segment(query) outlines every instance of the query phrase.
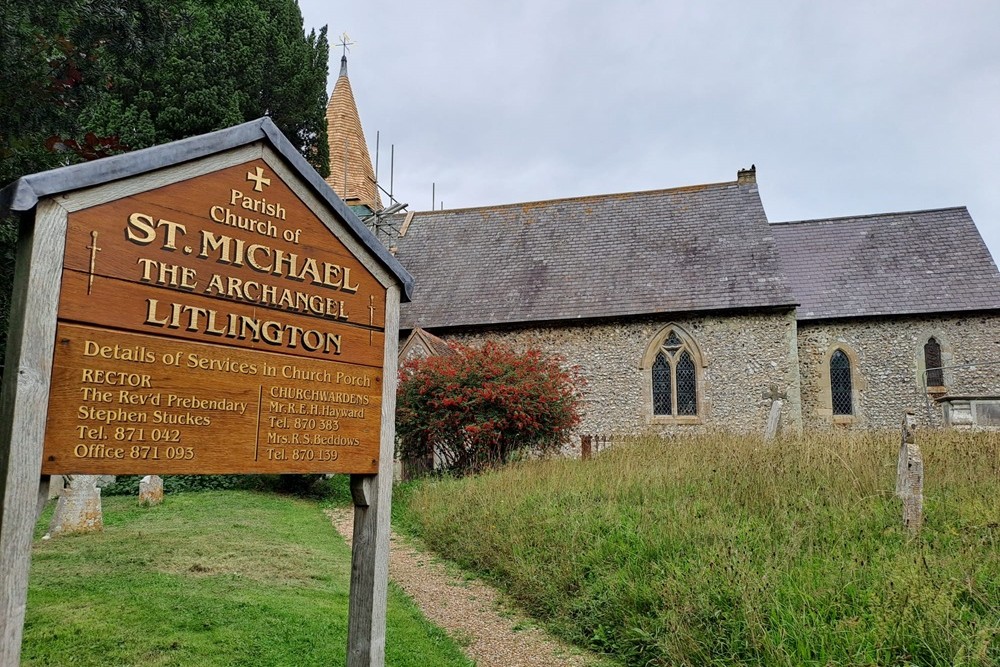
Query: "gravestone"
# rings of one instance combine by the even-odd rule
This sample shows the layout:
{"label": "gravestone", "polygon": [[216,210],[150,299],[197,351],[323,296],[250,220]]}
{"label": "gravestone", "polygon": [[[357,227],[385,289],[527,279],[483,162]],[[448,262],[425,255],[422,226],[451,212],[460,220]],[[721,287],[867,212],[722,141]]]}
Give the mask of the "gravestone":
{"label": "gravestone", "polygon": [[101,502],[101,492],[98,486],[98,475],[65,475],[66,484],[58,500],[48,531],[49,536],[100,531],[103,527],[103,516]]}
{"label": "gravestone", "polygon": [[150,506],[160,505],[163,501],[163,481],[161,477],[156,475],[147,475],[140,480],[139,489],[139,505]]}
{"label": "gravestone", "polygon": [[897,464],[896,494],[903,502],[903,524],[912,536],[918,534],[922,525],[922,496],[924,472],[921,451],[915,440],[916,421],[913,412],[907,412],[903,418],[901,432],[901,443]]}
{"label": "gravestone", "polygon": [[48,500],[58,498],[62,493],[65,483],[63,476],[59,475],[52,475],[50,479],[48,495]]}
{"label": "gravestone", "polygon": [[780,429],[780,422],[781,410],[783,406],[783,401],[788,397],[784,391],[779,393],[776,385],[772,384],[769,388],[762,393],[762,398],[771,401],[771,405],[764,435],[764,440],[769,441],[775,438]]}

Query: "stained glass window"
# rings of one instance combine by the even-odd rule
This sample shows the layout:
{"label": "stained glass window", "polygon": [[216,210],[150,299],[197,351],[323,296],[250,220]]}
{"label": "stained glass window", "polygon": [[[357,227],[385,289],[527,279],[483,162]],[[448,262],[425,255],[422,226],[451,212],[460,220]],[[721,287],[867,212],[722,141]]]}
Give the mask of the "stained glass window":
{"label": "stained glass window", "polygon": [[853,415],[852,381],[850,361],[845,353],[841,350],[836,350],[831,357],[830,364],[830,375],[833,415]]}
{"label": "stained glass window", "polygon": [[936,338],[931,337],[924,346],[924,357],[926,373],[926,386],[944,386],[944,381],[942,365],[941,347]]}
{"label": "stained glass window", "polygon": [[679,354],[676,366],[677,392],[677,411],[679,415],[697,415],[697,410],[695,365],[689,353],[685,350]]}
{"label": "stained glass window", "polygon": [[669,330],[655,357],[651,371],[653,410],[654,416],[697,416],[697,371],[693,354],[685,340],[674,330]]}
{"label": "stained glass window", "polygon": [[671,370],[664,353],[660,351],[657,355],[652,368],[652,380],[654,415],[672,415],[672,393]]}

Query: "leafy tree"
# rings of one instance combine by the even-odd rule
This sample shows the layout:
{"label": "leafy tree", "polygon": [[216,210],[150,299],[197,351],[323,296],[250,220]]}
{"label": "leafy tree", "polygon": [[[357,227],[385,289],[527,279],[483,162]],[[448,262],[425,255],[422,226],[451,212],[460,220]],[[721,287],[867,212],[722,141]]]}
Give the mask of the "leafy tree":
{"label": "leafy tree", "polygon": [[327,176],[328,154],[324,113],[329,50],[325,28],[304,35],[301,13],[295,0],[13,0],[0,4],[0,109],[0,188],[20,176],[75,161],[100,157],[118,150],[141,148],[215,130],[268,114],[319,172]]}
{"label": "leafy tree", "polygon": [[85,144],[84,136],[90,130],[81,123],[81,112],[103,97],[113,83],[112,66],[118,62],[134,62],[137,68],[150,69],[170,32],[171,22],[164,0],[11,0],[0,4],[0,55],[3,72],[0,84],[0,187],[22,175],[62,165],[77,158],[48,140],[52,137],[72,137]]}
{"label": "leafy tree", "polygon": [[555,450],[569,439],[571,429],[580,421],[580,391],[584,383],[576,368],[564,369],[562,357],[543,355],[538,349],[519,354],[509,347],[495,342],[488,342],[480,348],[452,345],[453,354],[406,361],[401,369],[397,400],[397,430],[400,454],[406,459],[419,460],[436,453],[447,469],[461,474],[474,473],[510,461],[514,456],[530,451],[543,453]]}
{"label": "leafy tree", "polygon": [[[160,0],[10,0],[0,4],[0,122],[0,188],[24,174],[41,171],[76,161],[89,152],[96,156],[114,152],[115,142],[89,134],[80,121],[81,110],[105,95],[111,78],[108,65],[113,60],[145,59],[156,52],[162,36],[168,33]],[[0,219],[0,360],[5,348],[17,228],[14,219]]]}
{"label": "leafy tree", "polygon": [[[0,188],[25,174],[196,135],[268,115],[321,174],[329,172],[325,116],[328,45],[325,28],[305,34],[297,0],[8,0],[0,3],[0,178]],[[14,221],[0,219],[0,257],[7,259],[0,268],[0,360],[5,346],[13,268]]]}
{"label": "leafy tree", "polygon": [[204,133],[268,115],[321,175],[328,175],[328,153],[325,118],[326,84],[329,51],[325,27],[304,35],[301,13],[295,0],[216,0],[212,2],[174,0],[180,29],[163,47],[157,67],[151,70],[132,58],[116,63],[115,85],[95,104],[82,111],[83,122],[98,134],[118,136],[124,145],[139,148]]}

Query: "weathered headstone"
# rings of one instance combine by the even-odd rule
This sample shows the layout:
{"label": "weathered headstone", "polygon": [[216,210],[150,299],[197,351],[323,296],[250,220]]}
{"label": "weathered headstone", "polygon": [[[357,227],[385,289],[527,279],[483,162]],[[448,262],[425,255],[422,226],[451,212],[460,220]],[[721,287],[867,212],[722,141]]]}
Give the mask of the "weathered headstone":
{"label": "weathered headstone", "polygon": [[901,498],[903,505],[903,526],[913,535],[917,535],[922,525],[922,510],[923,466],[921,452],[915,441],[916,420],[913,412],[907,412],[903,417],[901,433],[901,445],[897,465],[896,495]]}
{"label": "weathered headstone", "polygon": [[49,536],[99,531],[103,529],[103,517],[101,503],[101,494],[97,475],[65,475],[67,484],[59,498],[48,531]]}
{"label": "weathered headstone", "polygon": [[897,461],[897,470],[895,492],[896,497],[902,497],[903,485],[906,469],[906,464],[907,456],[906,452],[908,445],[915,444],[915,437],[916,423],[914,414],[908,411],[903,416],[901,427],[901,443]]}
{"label": "weathered headstone", "polygon": [[762,398],[771,401],[771,405],[764,436],[765,441],[773,440],[777,435],[780,429],[780,419],[783,402],[788,396],[785,392],[778,392],[777,385],[771,384],[768,389],[762,393]]}
{"label": "weathered headstone", "polygon": [[65,483],[62,475],[52,475],[50,479],[48,495],[48,500],[58,498],[62,493]]}
{"label": "weathered headstone", "polygon": [[139,501],[140,505],[149,506],[160,505],[163,501],[163,481],[161,477],[157,475],[147,475],[140,480],[139,489]]}

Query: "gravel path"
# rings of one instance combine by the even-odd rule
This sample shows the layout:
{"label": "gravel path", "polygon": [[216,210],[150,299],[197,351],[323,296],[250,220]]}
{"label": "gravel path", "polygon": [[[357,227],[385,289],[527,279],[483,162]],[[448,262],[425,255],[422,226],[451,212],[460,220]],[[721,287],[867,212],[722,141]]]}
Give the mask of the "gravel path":
{"label": "gravel path", "polygon": [[[604,663],[556,640],[519,614],[504,606],[495,590],[477,580],[469,580],[449,572],[447,568],[430,554],[417,548],[409,539],[392,533],[390,550],[390,576],[416,603],[430,621],[445,629],[477,667],[595,667]],[[328,511],[334,525],[350,544],[353,526],[352,513],[348,508]]]}

